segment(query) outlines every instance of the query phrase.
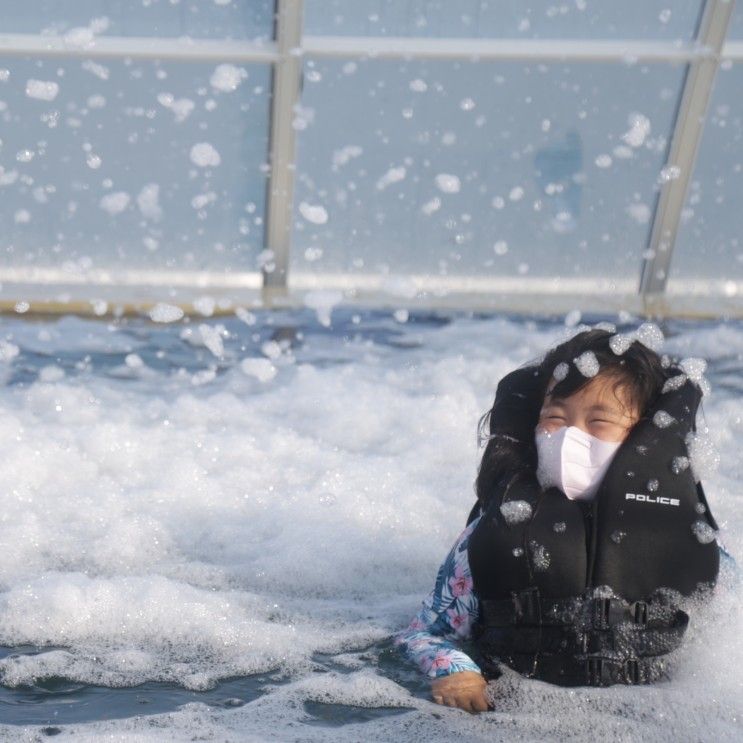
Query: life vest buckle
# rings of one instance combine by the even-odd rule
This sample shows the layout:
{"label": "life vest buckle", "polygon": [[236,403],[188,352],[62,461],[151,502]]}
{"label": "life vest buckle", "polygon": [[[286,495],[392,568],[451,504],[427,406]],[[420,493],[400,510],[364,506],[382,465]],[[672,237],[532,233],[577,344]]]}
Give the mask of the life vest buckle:
{"label": "life vest buckle", "polygon": [[638,659],[628,659],[625,663],[624,669],[625,681],[628,684],[637,684],[641,682],[640,671],[640,665]]}
{"label": "life vest buckle", "polygon": [[632,606],[632,614],[635,625],[636,624],[646,625],[648,620],[648,607],[646,602],[642,601],[637,601]]}
{"label": "life vest buckle", "polygon": [[587,685],[592,686],[601,686],[610,685],[612,682],[609,664],[605,658],[594,656],[589,656],[585,661],[585,680]]}
{"label": "life vest buckle", "polygon": [[597,630],[607,630],[626,620],[626,604],[619,599],[603,598],[595,598],[593,601],[593,627]]}

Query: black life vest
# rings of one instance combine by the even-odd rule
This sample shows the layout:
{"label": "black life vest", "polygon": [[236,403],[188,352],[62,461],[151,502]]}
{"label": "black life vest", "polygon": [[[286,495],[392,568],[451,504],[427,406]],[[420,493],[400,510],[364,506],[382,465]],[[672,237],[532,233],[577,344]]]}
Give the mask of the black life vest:
{"label": "black life vest", "polygon": [[503,481],[498,497],[493,497],[468,541],[469,560],[482,614],[474,632],[485,674],[497,675],[497,662],[504,662],[522,673],[556,683],[571,685],[651,682],[665,672],[664,656],[679,646],[689,618],[679,607],[679,599],[715,582],[720,564],[713,529],[717,528],[702,491],[691,471],[686,435],[692,430],[701,393],[689,380],[662,395],[650,418],[639,421],[618,450],[591,504],[569,500],[558,488],[541,489],[533,473],[520,471]]}

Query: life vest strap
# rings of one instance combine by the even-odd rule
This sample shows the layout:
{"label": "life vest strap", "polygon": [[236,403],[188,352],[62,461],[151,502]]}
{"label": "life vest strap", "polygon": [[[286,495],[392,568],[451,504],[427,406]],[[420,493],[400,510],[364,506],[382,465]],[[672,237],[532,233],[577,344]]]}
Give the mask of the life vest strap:
{"label": "life vest strap", "polygon": [[667,675],[666,659],[661,657],[620,659],[608,656],[596,655],[580,658],[551,655],[536,656],[529,654],[514,654],[505,661],[497,661],[491,658],[481,660],[483,670],[487,678],[498,678],[503,674],[499,664],[504,662],[514,670],[527,677],[562,686],[608,686],[616,684],[636,685],[653,683]]}
{"label": "life vest strap", "polygon": [[606,630],[628,623],[636,626],[661,628],[671,625],[688,624],[688,616],[675,607],[651,601],[628,602],[620,598],[587,598],[583,596],[557,599],[541,597],[538,588],[531,587],[525,590],[512,592],[511,599],[493,600],[482,600],[480,610],[480,624],[493,627],[504,627],[538,625],[543,626],[575,626],[585,629]]}
{"label": "life vest strap", "polygon": [[569,685],[605,685],[619,683],[649,683],[660,678],[665,668],[663,657],[680,646],[689,621],[688,614],[678,609],[657,601],[628,602],[618,598],[577,597],[562,599],[541,598],[536,588],[513,593],[511,600],[482,600],[480,620],[476,628],[478,643],[489,666],[503,662],[525,675],[554,683]]}

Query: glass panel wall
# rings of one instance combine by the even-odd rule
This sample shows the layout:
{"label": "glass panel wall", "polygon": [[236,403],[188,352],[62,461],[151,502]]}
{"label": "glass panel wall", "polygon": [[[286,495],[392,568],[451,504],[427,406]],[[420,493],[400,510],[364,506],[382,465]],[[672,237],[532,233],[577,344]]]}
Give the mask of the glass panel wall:
{"label": "glass panel wall", "polygon": [[87,43],[92,36],[99,34],[117,36],[152,36],[227,39],[271,39],[273,29],[273,0],[135,0],[2,0],[3,33],[12,33],[65,35],[71,43]]}
{"label": "glass panel wall", "polygon": [[640,39],[689,40],[693,36],[701,8],[700,0],[687,0],[670,4],[667,0],[631,0],[627,2],[603,2],[599,0],[572,0],[565,2],[542,0],[526,3],[521,0],[368,0],[305,0],[305,33],[322,35],[442,37],[619,39],[626,38]]}
{"label": "glass panel wall", "polygon": [[732,40],[739,40],[743,39],[743,7],[740,3],[736,3],[732,16],[728,33],[728,37]]}
{"label": "glass panel wall", "polygon": [[674,288],[674,279],[714,278],[743,281],[743,210],[740,205],[743,185],[743,64],[724,65],[718,73],[698,157],[681,220],[669,278],[669,290]]}
{"label": "glass panel wall", "polygon": [[293,272],[422,273],[435,275],[608,277],[638,277],[659,187],[685,66],[665,64],[555,63],[346,60],[306,59],[298,148],[292,264]]}
{"label": "glass panel wall", "polygon": [[263,249],[270,85],[269,65],[186,63],[0,58],[0,120],[3,126],[0,153],[0,223],[4,266],[70,266],[74,268],[152,268],[257,270],[256,255]]}

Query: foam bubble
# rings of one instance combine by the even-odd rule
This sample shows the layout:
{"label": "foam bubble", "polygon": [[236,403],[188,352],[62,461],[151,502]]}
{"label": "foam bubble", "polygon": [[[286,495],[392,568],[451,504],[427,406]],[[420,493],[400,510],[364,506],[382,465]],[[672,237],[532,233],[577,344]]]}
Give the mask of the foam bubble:
{"label": "foam bubble", "polygon": [[190,153],[190,160],[196,165],[203,168],[210,167],[215,167],[221,165],[221,156],[214,146],[207,142],[202,142],[192,146]]}
{"label": "foam bubble", "polygon": [[229,93],[235,91],[248,76],[247,71],[232,64],[226,63],[217,66],[210,77],[210,83],[212,87],[221,92]]}
{"label": "foam bubble", "polygon": [[596,356],[592,351],[585,351],[573,361],[582,375],[588,377],[593,377],[597,375],[600,369],[600,365]]}
{"label": "foam bubble", "polygon": [[675,422],[675,418],[666,411],[662,410],[658,410],[653,417],[653,422],[657,427],[662,428],[667,428]]}
{"label": "foam bubble", "polygon": [[45,101],[51,101],[55,99],[59,92],[59,84],[53,81],[45,81],[33,79],[29,79],[26,84],[26,95],[30,98]]}
{"label": "foam bubble", "polygon": [[500,507],[500,511],[504,518],[507,524],[512,525],[528,521],[532,515],[532,507],[527,501],[519,500],[513,500],[502,503]]}
{"label": "foam bubble", "polygon": [[176,306],[159,302],[148,313],[150,317],[154,322],[163,323],[168,323],[175,322],[183,318],[184,314],[183,310]]}
{"label": "foam bubble", "polygon": [[555,380],[560,381],[564,380],[567,376],[569,372],[569,365],[565,362],[560,362],[555,368],[552,375]]}
{"label": "foam bubble", "polygon": [[[293,350],[297,362],[281,366],[285,315],[254,311],[251,326],[235,317],[224,318],[223,359],[178,337],[184,327],[130,320],[125,323],[70,318],[30,323],[18,317],[3,318],[0,349],[9,348],[5,371],[57,365],[65,374],[0,386],[4,555],[0,567],[0,634],[5,644],[39,646],[42,652],[0,659],[0,681],[13,686],[55,676],[92,684],[127,685],[159,680],[201,690],[227,677],[273,669],[289,677],[288,684],[266,682],[260,697],[235,708],[192,704],[166,715],[60,727],[59,739],[94,742],[105,738],[171,741],[199,736],[219,740],[417,740],[422,738],[492,740],[496,729],[519,730],[526,739],[738,739],[742,702],[738,680],[743,654],[740,595],[721,584],[707,614],[696,609],[671,681],[650,687],[560,688],[507,673],[490,687],[498,710],[475,717],[428,702],[427,681],[396,659],[385,642],[408,622],[432,587],[436,570],[465,521],[479,455],[471,444],[471,430],[491,402],[495,382],[563,337],[563,325],[537,329],[499,318],[399,324],[387,312],[332,333],[301,315],[290,316],[305,335]],[[705,404],[705,412],[722,465],[705,475],[705,492],[731,552],[740,560],[742,519],[736,498],[741,399],[721,385]],[[697,336],[683,328],[672,340],[709,357],[712,380],[717,360],[743,350],[743,337],[720,324]],[[247,357],[274,365],[282,372],[265,385],[241,368]],[[109,370],[137,356],[153,375],[113,377]],[[282,350],[274,360],[260,352],[267,341]],[[193,384],[206,359],[208,383]],[[17,738],[19,728],[0,727],[0,737]],[[320,655],[340,664],[328,671]],[[170,323],[183,316],[164,312]]]}

